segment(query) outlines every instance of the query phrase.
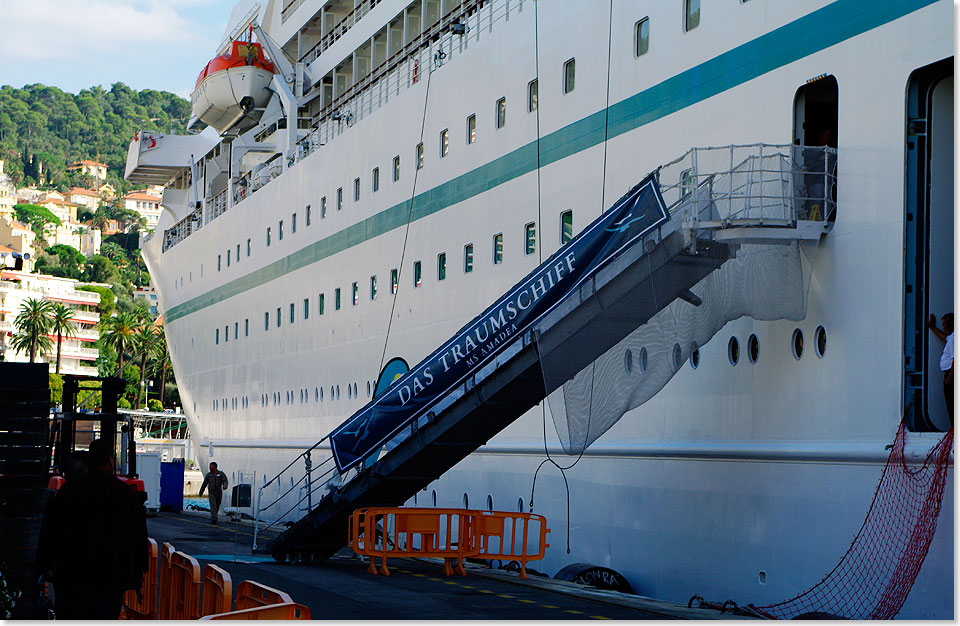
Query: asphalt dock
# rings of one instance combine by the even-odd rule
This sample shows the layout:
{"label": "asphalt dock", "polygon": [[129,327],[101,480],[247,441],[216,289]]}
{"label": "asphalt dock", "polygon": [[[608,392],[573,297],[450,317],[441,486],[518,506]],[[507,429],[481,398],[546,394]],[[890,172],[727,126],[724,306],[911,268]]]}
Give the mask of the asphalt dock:
{"label": "asphalt dock", "polygon": [[731,615],[705,609],[689,609],[685,606],[620,593],[590,589],[571,583],[530,575],[527,581],[520,580],[517,573],[468,564],[466,576],[444,577],[439,561],[420,559],[390,559],[390,577],[366,573],[367,564],[346,549],[323,563],[298,564],[276,563],[269,556],[251,555],[252,525],[221,518],[219,525],[212,525],[205,513],[161,513],[148,520],[148,534],[159,543],[169,542],[178,550],[194,557],[203,565],[213,563],[229,572],[235,587],[241,580],[253,580],[289,593],[293,600],[309,607],[313,619],[338,620],[432,619],[438,620],[493,619],[505,620],[618,619],[737,619]]}

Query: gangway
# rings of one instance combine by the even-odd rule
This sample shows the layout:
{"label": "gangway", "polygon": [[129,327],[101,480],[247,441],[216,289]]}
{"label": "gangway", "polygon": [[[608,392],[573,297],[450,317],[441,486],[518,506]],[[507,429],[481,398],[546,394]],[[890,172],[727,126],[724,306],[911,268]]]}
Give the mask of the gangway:
{"label": "gangway", "polygon": [[[331,433],[302,454],[258,490],[253,551],[272,554],[276,560],[324,560],[346,544],[349,517],[356,508],[400,506],[550,394],[562,384],[678,299],[699,307],[702,303],[691,289],[730,260],[746,245],[792,245],[802,241],[814,245],[833,226],[836,153],[834,149],[757,144],[716,148],[696,148],[647,176],[605,213],[452,338]],[[517,323],[494,348],[489,321],[505,319],[502,312],[522,308],[524,293],[541,308],[526,318],[517,315]],[[545,376],[540,355],[557,351],[563,354],[562,375]],[[265,546],[259,545],[260,521],[269,519],[268,527],[289,526]],[[468,353],[471,337],[488,342]],[[482,327],[491,332],[485,339],[478,333]],[[560,297],[549,297],[555,285]],[[506,325],[494,329],[503,336]]]}

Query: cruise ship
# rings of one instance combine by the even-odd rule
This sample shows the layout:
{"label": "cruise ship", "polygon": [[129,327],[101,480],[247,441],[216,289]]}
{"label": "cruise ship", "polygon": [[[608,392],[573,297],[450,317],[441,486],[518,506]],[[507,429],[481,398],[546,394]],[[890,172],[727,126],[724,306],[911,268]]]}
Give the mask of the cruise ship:
{"label": "cruise ship", "polygon": [[[524,0],[241,0],[192,94],[194,116],[182,136],[166,136],[144,128],[130,145],[126,179],[165,187],[159,224],[142,248],[157,294],[186,417],[200,455],[264,496],[293,485],[299,456],[372,401],[381,383],[412,368],[599,217],[652,171],[669,203],[740,168],[739,153],[787,155],[822,145],[829,183],[818,216],[827,231],[807,246],[800,315],[754,315],[749,304],[703,343],[679,342],[670,377],[585,446],[571,445],[572,431],[558,426],[553,401],[542,401],[408,500],[415,506],[533,511],[549,519],[552,546],[534,567],[550,575],[575,562],[605,567],[620,573],[638,594],[682,603],[694,596],[764,606],[794,597],[831,573],[863,526],[901,420],[907,424],[907,458],[917,465],[950,427],[939,364],[943,344],[926,328],[927,317],[953,311],[953,102],[954,8],[947,0],[668,0],[553,2]],[[951,460],[935,535],[899,617],[954,619],[954,498]],[[646,351],[619,356],[627,372],[647,370]],[[754,293],[769,299],[781,286],[758,275]]]}

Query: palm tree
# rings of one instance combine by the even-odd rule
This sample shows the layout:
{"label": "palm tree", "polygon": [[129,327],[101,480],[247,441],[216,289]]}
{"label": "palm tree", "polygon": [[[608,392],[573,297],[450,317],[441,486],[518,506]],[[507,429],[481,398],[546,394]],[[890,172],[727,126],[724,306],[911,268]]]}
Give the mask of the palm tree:
{"label": "palm tree", "polygon": [[122,376],[123,364],[123,353],[133,350],[137,328],[140,324],[134,314],[129,312],[121,312],[102,323],[104,327],[101,333],[101,338],[118,354],[118,372]]}
{"label": "palm tree", "polygon": [[55,333],[57,337],[56,375],[60,373],[62,339],[75,337],[77,329],[76,324],[72,321],[74,316],[75,311],[67,307],[61,303],[56,303],[52,308],[51,332]]}
{"label": "palm tree", "polygon": [[153,368],[155,377],[159,371],[160,381],[160,403],[164,404],[165,385],[167,372],[172,371],[172,367],[167,342],[162,327],[158,329],[158,343],[157,348],[154,354],[154,361]]}
{"label": "palm tree", "polygon": [[12,345],[15,350],[21,352],[25,351],[29,353],[31,363],[33,363],[38,353],[42,356],[51,349],[52,343],[48,335],[50,331],[52,320],[51,316],[52,308],[52,303],[41,299],[29,298],[21,304],[20,311],[14,322],[16,332],[13,337]]}
{"label": "palm tree", "polygon": [[159,338],[156,327],[152,324],[148,323],[143,325],[138,328],[134,337],[134,345],[136,352],[141,356],[140,373],[140,379],[134,404],[134,408],[139,406],[144,381],[147,358],[155,353],[159,342]]}

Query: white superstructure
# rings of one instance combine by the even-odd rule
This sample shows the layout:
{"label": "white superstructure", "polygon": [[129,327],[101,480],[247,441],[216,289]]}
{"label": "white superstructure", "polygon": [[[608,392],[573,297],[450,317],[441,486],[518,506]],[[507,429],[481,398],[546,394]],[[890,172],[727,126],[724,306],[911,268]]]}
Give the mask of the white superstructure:
{"label": "white superstructure", "polygon": [[[537,2],[530,0],[282,0],[238,4],[217,54],[253,28],[277,68],[268,105],[255,108],[222,135],[140,137],[131,144],[127,179],[165,185],[159,225],[142,249],[157,292],[183,405],[200,454],[261,484],[370,400],[382,364],[397,356],[415,364],[608,207],[643,176],[693,147],[759,143],[837,147],[836,223],[818,247],[804,322],[731,321],[655,398],[629,413],[578,458],[562,457],[547,409],[536,407],[417,496],[419,506],[529,508],[534,475],[548,448],[566,472],[545,465],[537,477],[534,511],[550,520],[552,549],[536,568],[552,574],[568,563],[587,562],[617,569],[639,594],[685,602],[692,594],[764,605],[791,597],[815,584],[838,562],[861,526],[902,414],[920,431],[948,426],[937,366],[941,347],[922,325],[930,313],[941,315],[953,308],[953,6],[944,0],[774,2],[769,0]],[[953,471],[952,468],[936,537],[901,617],[953,619]],[[910,448],[924,451],[940,438],[937,432],[915,432]]]}

